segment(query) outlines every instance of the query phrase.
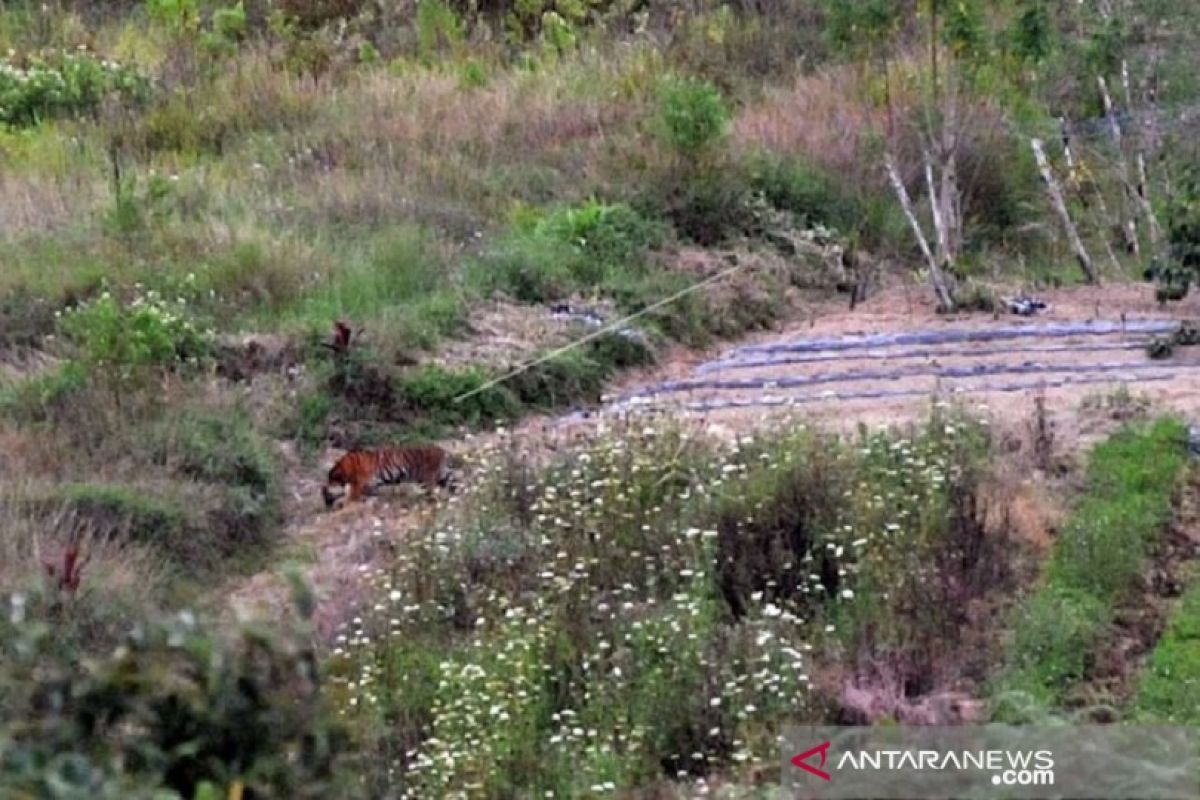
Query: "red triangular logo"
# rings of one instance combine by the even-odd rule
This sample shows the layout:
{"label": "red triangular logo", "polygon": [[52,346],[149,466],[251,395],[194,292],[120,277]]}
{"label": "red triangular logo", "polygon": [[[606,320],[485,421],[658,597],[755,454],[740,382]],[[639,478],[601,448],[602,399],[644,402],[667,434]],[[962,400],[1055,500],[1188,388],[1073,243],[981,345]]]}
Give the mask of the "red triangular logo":
{"label": "red triangular logo", "polygon": [[830,774],[807,763],[807,759],[819,753],[820,757],[820,767],[824,767],[826,762],[827,752],[832,743],[827,741],[791,758],[791,763],[796,766],[826,781],[832,780]]}

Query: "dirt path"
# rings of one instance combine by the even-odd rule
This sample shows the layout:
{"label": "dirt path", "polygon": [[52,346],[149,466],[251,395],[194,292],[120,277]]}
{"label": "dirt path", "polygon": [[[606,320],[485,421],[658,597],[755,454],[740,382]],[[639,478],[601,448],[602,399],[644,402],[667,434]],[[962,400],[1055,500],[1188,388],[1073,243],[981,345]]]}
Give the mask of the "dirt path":
{"label": "dirt path", "polygon": [[[556,435],[585,430],[600,421],[633,414],[659,414],[705,426],[718,435],[779,422],[782,416],[800,416],[836,428],[900,423],[928,414],[932,397],[957,398],[986,414],[994,424],[1016,426],[1028,419],[1037,395],[1054,420],[1060,448],[1077,449],[1112,426],[1080,410],[1120,390],[1200,420],[1200,348],[1182,349],[1168,361],[1150,361],[1144,344],[1189,316],[1189,304],[1164,311],[1155,305],[1150,286],[1135,285],[1064,290],[1045,296],[1050,308],[1033,318],[981,315],[942,318],[901,290],[885,291],[851,312],[826,308],[800,323],[703,357],[688,352],[651,372],[629,377],[599,409],[521,423],[520,433],[537,437],[548,427]],[[319,630],[328,635],[335,621],[357,603],[360,572],[369,568],[374,550],[418,523],[420,513],[408,502],[377,498],[359,507],[326,514],[319,501],[320,470],[292,464],[284,560],[296,561],[309,575],[320,597]],[[238,614],[278,617],[288,609],[286,583],[276,568],[229,587],[228,607]]]}

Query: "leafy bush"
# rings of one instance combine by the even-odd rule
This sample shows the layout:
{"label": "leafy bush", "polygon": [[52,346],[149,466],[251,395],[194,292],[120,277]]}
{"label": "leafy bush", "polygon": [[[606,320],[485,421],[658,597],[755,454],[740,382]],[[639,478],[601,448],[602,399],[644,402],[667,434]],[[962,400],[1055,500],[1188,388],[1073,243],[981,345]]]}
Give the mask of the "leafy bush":
{"label": "leafy bush", "polygon": [[501,290],[524,302],[543,302],[563,298],[577,291],[606,290],[611,282],[627,274],[643,272],[645,253],[664,242],[666,232],[663,225],[624,204],[606,204],[592,200],[578,206],[557,209],[546,213],[532,212],[518,223],[499,247],[486,254],[470,267],[473,281],[486,291]]}
{"label": "leafy bush", "polygon": [[1169,205],[1167,215],[1167,235],[1172,259],[1180,266],[1194,272],[1200,272],[1200,165],[1193,165],[1185,173],[1176,194]]}
{"label": "leafy bush", "polygon": [[823,225],[834,228],[848,234],[854,232],[861,224],[862,211],[856,199],[848,193],[845,183],[817,168],[796,159],[778,158],[768,154],[758,154],[748,164],[751,187],[762,194],[774,208],[791,212],[803,226]]}
{"label": "leafy bush", "polygon": [[255,429],[247,415],[235,409],[183,410],[157,425],[147,437],[150,458],[173,473],[193,480],[225,486],[241,487],[264,497],[270,497],[278,491],[279,465],[268,444]]}
{"label": "leafy bush", "polygon": [[727,133],[731,114],[719,90],[709,82],[693,78],[676,78],[666,82],[660,92],[659,111],[662,135],[667,145],[682,156],[695,157],[713,149]]}
{"label": "leafy bush", "polygon": [[397,401],[411,419],[427,420],[435,426],[478,425],[515,416],[518,405],[513,395],[501,386],[494,386],[477,393],[461,402],[455,402],[456,398],[468,392],[478,390],[488,381],[490,376],[476,368],[454,371],[431,365],[402,375],[396,382]]}
{"label": "leafy bush", "polygon": [[110,60],[85,52],[62,51],[30,56],[17,63],[11,58],[0,60],[0,122],[16,126],[28,126],[50,117],[82,114],[94,111],[106,97],[112,95],[133,101],[146,100],[150,94],[150,81],[136,71]]}
{"label": "leafy bush", "polygon": [[244,628],[232,637],[216,638],[197,626],[189,613],[136,626],[123,645],[107,656],[86,660],[56,651],[50,620],[27,617],[30,607],[23,596],[0,599],[0,794],[9,797],[169,797],[182,799],[224,797],[327,797],[339,792],[333,771],[348,742],[324,708],[314,652],[304,638]]}
{"label": "leafy bush", "polygon": [[208,334],[194,322],[183,300],[169,301],[151,289],[127,305],[121,303],[108,291],[69,310],[61,318],[61,330],[74,346],[82,364],[110,379],[128,380],[142,367],[174,368],[196,360],[208,352]]}
{"label": "leafy bush", "polygon": [[706,169],[672,172],[659,176],[657,181],[644,191],[640,205],[653,209],[669,221],[681,236],[703,247],[716,246],[731,238],[759,232],[758,220],[753,207],[753,192],[739,171],[723,163]]}

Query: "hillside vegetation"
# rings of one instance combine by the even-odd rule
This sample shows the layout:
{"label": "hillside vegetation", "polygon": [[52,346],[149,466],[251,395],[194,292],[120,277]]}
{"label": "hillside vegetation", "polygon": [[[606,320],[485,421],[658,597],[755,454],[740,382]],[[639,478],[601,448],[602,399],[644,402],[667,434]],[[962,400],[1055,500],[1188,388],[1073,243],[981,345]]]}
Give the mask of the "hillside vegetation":
{"label": "hillside vegetation", "polygon": [[[809,667],[820,650],[825,678],[863,677],[904,716],[945,643],[965,641],[977,605],[1002,605],[1021,565],[985,557],[1010,531],[984,514],[996,450],[986,429],[939,406],[923,428],[840,440],[807,428],[742,443],[732,454],[669,425],[600,436],[541,466],[528,453],[478,452],[473,492],[429,519],[368,576],[379,598],[347,619],[343,641],[312,645],[313,596],[299,579],[293,587],[301,628],[282,632],[213,628],[228,583],[276,561],[297,472],[315,475],[328,450],[494,429],[530,413],[588,406],[620,372],[786,321],[808,300],[841,294],[851,306],[883,284],[906,281],[943,313],[994,309],[1002,291],[1095,280],[1155,279],[1163,303],[1185,296],[1200,265],[1200,161],[1190,129],[1200,93],[1199,8],[1176,2],[789,0],[678,5],[638,0],[238,0],[9,0],[0,4],[0,678],[0,794],[24,797],[506,796],[691,791],[691,783],[772,762],[775,732],[789,714],[825,720],[842,701]],[[1043,691],[1062,666],[1016,656],[1007,675],[1051,706],[1061,699]],[[1164,460],[1130,507],[1163,515],[1176,462]],[[1130,577],[1118,569],[1070,586],[1101,604]],[[501,382],[493,378],[628,315],[633,319]],[[1080,568],[1071,554],[1055,558],[1036,604]],[[1186,616],[1154,663],[1185,661]],[[1171,690],[1147,677],[1139,703],[1158,709]],[[1034,152],[1037,139],[1064,204],[1055,206]],[[1126,554],[1135,561],[1158,527],[1149,520]],[[1105,623],[1102,607],[1079,622],[1089,638]],[[1080,523],[1064,541],[1101,536]],[[1165,421],[1148,447],[1168,447]]]}

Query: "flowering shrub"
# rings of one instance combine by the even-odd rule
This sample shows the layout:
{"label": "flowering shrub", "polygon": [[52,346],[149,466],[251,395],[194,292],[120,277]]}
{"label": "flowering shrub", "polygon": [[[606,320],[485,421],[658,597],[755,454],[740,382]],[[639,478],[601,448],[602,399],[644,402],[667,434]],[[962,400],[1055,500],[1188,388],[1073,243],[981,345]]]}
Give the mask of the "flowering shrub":
{"label": "flowering shrub", "polygon": [[[712,773],[777,758],[776,736],[787,721],[821,722],[826,701],[811,689],[815,652],[829,664],[864,656],[919,664],[923,620],[945,632],[968,599],[963,581],[987,555],[971,537],[977,460],[987,442],[979,427],[940,412],[913,435],[877,434],[855,444],[803,430],[740,439],[732,448],[721,448],[671,427],[623,427],[582,443],[540,475],[503,446],[478,450],[470,488],[423,531],[405,533],[393,563],[369,575],[376,599],[340,636],[331,664],[345,713],[372,731],[371,719],[388,721],[375,735],[386,770],[370,792],[411,797],[535,796],[550,797],[614,795],[667,778],[704,783]],[[971,564],[941,563],[932,555],[945,551]],[[915,601],[933,604],[912,616]]]}
{"label": "flowering shrub", "polygon": [[153,290],[147,290],[128,304],[123,304],[108,291],[61,314],[60,328],[77,349],[79,359],[93,369],[111,371],[108,376],[124,379],[130,378],[138,368],[148,366],[173,367],[194,361],[208,352],[210,334],[196,325],[183,298],[168,300]]}
{"label": "flowering shrub", "polygon": [[46,118],[85,113],[96,109],[108,95],[117,95],[132,100],[143,100],[149,96],[150,80],[133,69],[80,49],[74,53],[62,51],[30,56],[20,61],[13,59],[0,59],[0,122],[16,126],[32,125]]}

